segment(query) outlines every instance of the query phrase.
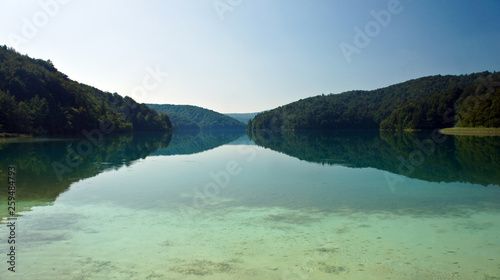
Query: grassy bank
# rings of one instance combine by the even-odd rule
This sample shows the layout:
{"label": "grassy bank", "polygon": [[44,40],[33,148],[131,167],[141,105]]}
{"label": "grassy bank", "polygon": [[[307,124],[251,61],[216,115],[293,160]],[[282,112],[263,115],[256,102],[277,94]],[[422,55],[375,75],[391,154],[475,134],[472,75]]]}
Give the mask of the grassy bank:
{"label": "grassy bank", "polygon": [[488,136],[500,136],[500,128],[485,128],[465,127],[457,127],[453,128],[449,128],[441,129],[440,132],[444,134],[453,135],[467,135]]}

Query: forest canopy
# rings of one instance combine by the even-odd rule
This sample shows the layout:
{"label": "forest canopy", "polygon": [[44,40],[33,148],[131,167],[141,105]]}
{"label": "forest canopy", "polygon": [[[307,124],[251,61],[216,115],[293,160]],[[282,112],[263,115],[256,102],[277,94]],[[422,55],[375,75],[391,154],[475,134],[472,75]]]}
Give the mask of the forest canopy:
{"label": "forest canopy", "polygon": [[6,46],[0,46],[0,133],[31,134],[35,135],[46,134],[77,134],[83,131],[98,128],[101,123],[106,122],[108,127],[113,127],[113,132],[134,131],[155,131],[172,129],[168,114],[160,115],[143,104],[139,104],[129,97],[123,97],[115,93],[104,92],[93,87],[70,80],[66,75],[58,71],[50,60],[34,59],[18,53],[13,49]]}
{"label": "forest canopy", "polygon": [[245,124],[233,118],[217,112],[196,106],[189,105],[153,104],[147,104],[150,108],[155,110],[159,113],[166,113],[172,117],[172,122],[174,129],[238,129],[245,128]]}
{"label": "forest canopy", "polygon": [[450,75],[444,76],[439,75],[421,78],[379,89],[370,91],[352,91],[339,94],[321,95],[300,100],[260,114],[248,123],[247,128],[254,131],[263,129],[276,131],[283,130],[302,130],[306,129],[319,130],[350,129],[415,130],[454,127],[500,127],[500,73],[483,72],[467,75],[454,76]]}

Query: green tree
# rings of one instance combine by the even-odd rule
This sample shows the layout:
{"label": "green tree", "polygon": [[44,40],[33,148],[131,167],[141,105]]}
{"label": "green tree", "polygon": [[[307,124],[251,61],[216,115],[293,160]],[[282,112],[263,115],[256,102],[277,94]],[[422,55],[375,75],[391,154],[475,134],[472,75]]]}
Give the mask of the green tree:
{"label": "green tree", "polygon": [[[168,126],[155,111],[144,105],[136,103],[133,99],[101,91],[95,88],[69,80],[67,76],[56,69],[50,60],[33,59],[20,54],[5,46],[0,46],[0,101],[1,130],[5,132],[35,134],[43,130],[50,134],[81,133],[83,129],[93,129],[98,127],[100,121],[107,119],[111,121],[117,131],[124,131],[141,130],[145,128],[149,130],[166,130]],[[142,116],[140,125],[133,125],[139,112]]]}

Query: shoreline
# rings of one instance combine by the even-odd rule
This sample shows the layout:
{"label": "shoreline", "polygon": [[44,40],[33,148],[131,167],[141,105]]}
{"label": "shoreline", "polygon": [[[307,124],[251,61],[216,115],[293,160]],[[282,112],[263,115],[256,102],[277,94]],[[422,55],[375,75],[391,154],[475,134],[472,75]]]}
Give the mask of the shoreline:
{"label": "shoreline", "polygon": [[9,133],[0,133],[0,144],[2,144],[14,142],[21,140],[27,139],[31,139],[33,138],[32,135],[23,134]]}
{"label": "shoreline", "polygon": [[457,127],[453,128],[448,128],[440,129],[439,132],[443,134],[450,135],[464,135],[483,136],[500,136],[500,128],[480,128],[470,127],[472,128],[466,127]]}
{"label": "shoreline", "polygon": [[32,136],[33,135],[25,134],[9,133],[0,133],[0,138],[31,138]]}

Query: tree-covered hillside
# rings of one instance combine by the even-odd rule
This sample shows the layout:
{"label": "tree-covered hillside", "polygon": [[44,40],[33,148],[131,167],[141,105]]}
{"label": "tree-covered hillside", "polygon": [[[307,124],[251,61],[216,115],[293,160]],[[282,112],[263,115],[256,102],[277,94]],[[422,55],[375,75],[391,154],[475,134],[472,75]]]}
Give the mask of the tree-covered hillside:
{"label": "tree-covered hillside", "polygon": [[437,93],[422,99],[405,103],[396,110],[385,120],[381,124],[381,129],[394,129],[398,130],[409,129],[426,129],[454,127],[500,127],[500,73],[493,73],[465,87],[461,87],[457,86],[450,90],[445,92]]}
{"label": "tree-covered hillside", "polygon": [[173,128],[176,130],[200,130],[200,128],[197,124],[197,123],[193,121],[188,119],[184,116],[181,114],[173,113],[172,112],[168,113],[168,117],[169,116],[172,123]]}
{"label": "tree-covered hillside", "polygon": [[[495,98],[491,98],[491,102],[486,100],[474,109],[474,113],[456,121],[453,118],[456,103],[463,99],[462,91],[470,86],[469,90],[480,86],[493,76],[497,77],[498,73],[483,72],[469,75],[454,76],[450,75],[444,76],[439,75],[421,78],[379,89],[370,91],[352,91],[339,94],[324,95],[307,98],[260,114],[250,121],[247,128],[253,130],[267,129],[276,130],[327,129],[379,129],[383,123],[383,129],[397,129],[410,128],[419,129],[441,127],[443,115],[450,108],[446,119],[452,123],[444,127],[469,122],[471,126],[477,125],[476,119],[487,112],[479,110],[493,104]],[[422,114],[413,115],[411,110],[412,106],[419,107]],[[402,118],[406,124],[411,122],[405,118],[415,119],[407,126],[401,126],[397,125]],[[499,109],[494,108],[488,112],[489,116],[495,116]],[[424,104],[430,106],[420,108]]]}
{"label": "tree-covered hillside", "polygon": [[107,132],[158,130],[167,130],[171,128],[170,120],[166,114],[161,116],[143,104],[139,104],[129,97],[124,98],[119,95],[101,91],[93,87],[70,80],[67,76],[56,69],[50,60],[34,59],[18,53],[14,50],[5,46],[0,46],[0,133],[43,134],[78,134],[84,130],[89,130],[98,128],[105,123]]}
{"label": "tree-covered hillside", "polygon": [[188,105],[152,104],[147,104],[150,108],[155,110],[159,113],[166,113],[176,117],[172,119],[173,127],[175,128],[182,129],[187,127],[192,128],[193,122],[201,129],[232,129],[245,128],[245,125],[239,121],[235,119],[217,112],[207,109],[195,106]]}

